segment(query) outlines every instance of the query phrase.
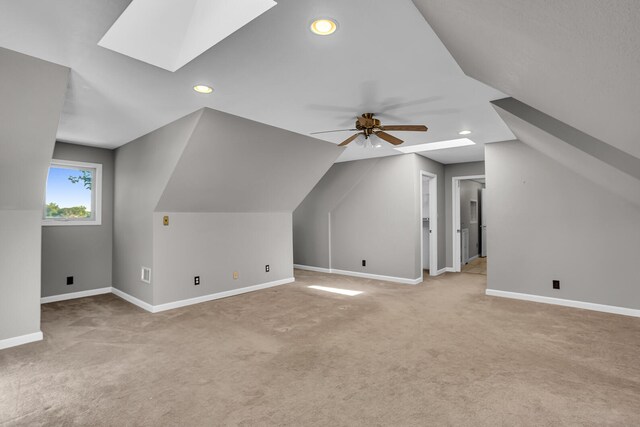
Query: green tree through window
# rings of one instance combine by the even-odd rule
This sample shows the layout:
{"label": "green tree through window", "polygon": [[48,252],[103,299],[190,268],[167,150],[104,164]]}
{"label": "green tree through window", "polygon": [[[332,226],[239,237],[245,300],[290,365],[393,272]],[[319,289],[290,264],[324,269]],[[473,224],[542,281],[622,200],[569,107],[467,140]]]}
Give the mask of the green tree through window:
{"label": "green tree through window", "polygon": [[81,180],[83,184],[85,189],[90,190],[92,189],[92,175],[91,171],[83,170],[81,170],[79,176],[69,176],[68,179],[71,182],[75,184],[81,182]]}

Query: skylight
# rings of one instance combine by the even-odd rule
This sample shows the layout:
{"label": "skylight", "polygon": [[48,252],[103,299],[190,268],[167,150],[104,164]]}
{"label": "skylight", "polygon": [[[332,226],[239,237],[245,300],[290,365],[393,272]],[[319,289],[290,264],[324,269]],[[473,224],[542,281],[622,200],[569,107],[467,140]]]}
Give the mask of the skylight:
{"label": "skylight", "polygon": [[310,288],[343,295],[354,296],[364,293],[361,291],[357,291],[337,288],[327,287],[315,285],[310,285],[312,286],[307,286]]}
{"label": "skylight", "polygon": [[239,2],[223,0],[133,0],[100,41],[98,45],[130,57],[173,72],[179,69],[274,6],[276,2],[272,0],[243,0]]}
{"label": "skylight", "polygon": [[464,146],[475,145],[475,142],[467,138],[461,138],[459,139],[449,140],[415,145],[398,147],[394,147],[395,149],[404,153],[412,153],[445,149],[450,148],[462,147]]}

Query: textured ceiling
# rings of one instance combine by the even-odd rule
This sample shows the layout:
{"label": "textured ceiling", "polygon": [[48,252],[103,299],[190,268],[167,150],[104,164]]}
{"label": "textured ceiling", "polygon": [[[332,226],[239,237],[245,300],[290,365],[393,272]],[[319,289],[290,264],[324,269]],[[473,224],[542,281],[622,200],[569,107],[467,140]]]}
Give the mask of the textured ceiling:
{"label": "textured ceiling", "polygon": [[[98,42],[129,4],[128,0],[95,1],[77,0],[0,0],[0,46],[68,66],[72,69],[69,87],[57,138],[70,142],[114,148],[203,107],[208,107],[303,134],[323,130],[351,127],[356,114],[367,111],[387,114],[380,117],[386,124],[403,123],[428,124],[428,133],[398,133],[409,145],[456,138],[461,129],[472,129],[471,137],[479,146],[429,152],[428,157],[447,163],[483,159],[483,143],[511,139],[513,135],[488,102],[503,97],[503,93],[466,76],[410,0],[354,0],[346,1],[280,0],[277,5],[174,73],[153,66],[98,46]],[[318,37],[307,28],[314,17],[331,16],[339,22],[339,30],[331,37]],[[339,159],[346,160],[397,154],[389,146],[374,150],[352,144]],[[192,86],[198,83],[210,84],[216,91],[208,96],[193,93]],[[322,139],[340,143],[348,134],[323,134]]]}
{"label": "textured ceiling", "polygon": [[640,158],[640,139],[636,128],[640,111],[640,0],[564,0],[560,1],[542,0],[412,0],[452,54],[466,74],[498,89],[553,117],[626,152]]}

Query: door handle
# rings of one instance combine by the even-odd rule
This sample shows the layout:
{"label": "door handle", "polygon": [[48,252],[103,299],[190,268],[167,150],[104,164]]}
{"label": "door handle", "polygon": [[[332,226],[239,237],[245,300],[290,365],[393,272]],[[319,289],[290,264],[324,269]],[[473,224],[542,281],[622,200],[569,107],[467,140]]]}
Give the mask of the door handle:
{"label": "door handle", "polygon": [[461,230],[459,229],[458,228],[457,233],[461,233]]}

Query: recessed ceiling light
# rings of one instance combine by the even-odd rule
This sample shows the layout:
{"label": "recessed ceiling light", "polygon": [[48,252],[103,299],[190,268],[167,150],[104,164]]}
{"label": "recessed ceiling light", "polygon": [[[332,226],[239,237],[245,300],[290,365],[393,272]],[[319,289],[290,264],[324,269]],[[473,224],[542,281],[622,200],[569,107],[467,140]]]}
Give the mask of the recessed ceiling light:
{"label": "recessed ceiling light", "polygon": [[463,130],[459,132],[459,135],[467,135],[471,133],[471,131],[467,130]]}
{"label": "recessed ceiling light", "polygon": [[209,94],[213,92],[213,89],[210,87],[206,85],[195,85],[193,88],[196,92],[204,94]]}
{"label": "recessed ceiling light", "polygon": [[404,153],[411,153],[443,149],[460,147],[472,145],[475,145],[475,142],[467,138],[443,141],[400,147],[395,147],[395,149]]}
{"label": "recessed ceiling light", "polygon": [[329,35],[335,32],[337,28],[337,24],[333,19],[318,19],[314,20],[310,27],[311,31],[316,34],[324,36]]}

